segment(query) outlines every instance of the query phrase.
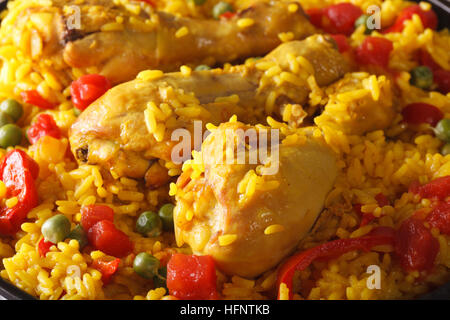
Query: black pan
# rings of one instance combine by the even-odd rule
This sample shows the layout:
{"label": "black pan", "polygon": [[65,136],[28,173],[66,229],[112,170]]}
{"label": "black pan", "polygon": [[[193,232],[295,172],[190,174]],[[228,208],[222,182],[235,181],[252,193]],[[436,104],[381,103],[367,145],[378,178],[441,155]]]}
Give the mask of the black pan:
{"label": "black pan", "polygon": [[[0,297],[10,300],[35,300],[36,298],[32,296],[8,282],[0,278]],[[437,14],[439,19],[439,28],[450,28],[450,0],[428,0],[432,5],[434,10]],[[419,298],[419,299],[424,300],[450,300],[450,282],[433,291]],[[8,0],[0,0],[0,11],[6,7]],[[413,1],[419,2],[418,0]]]}

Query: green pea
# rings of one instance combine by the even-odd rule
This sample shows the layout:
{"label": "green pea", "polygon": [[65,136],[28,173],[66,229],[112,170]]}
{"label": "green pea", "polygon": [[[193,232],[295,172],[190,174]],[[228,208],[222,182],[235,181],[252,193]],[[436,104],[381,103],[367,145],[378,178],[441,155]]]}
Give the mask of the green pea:
{"label": "green pea", "polygon": [[221,15],[227,12],[233,12],[233,8],[229,3],[222,1],[220,2],[219,2],[214,6],[212,10],[212,14],[215,19],[219,19]]}
{"label": "green pea", "polygon": [[448,143],[444,145],[441,149],[441,154],[445,156],[450,154],[450,143]]}
{"label": "green pea", "polygon": [[410,71],[411,77],[411,81],[410,79],[411,84],[419,88],[424,89],[429,89],[433,83],[433,73],[431,69],[429,67],[425,66],[418,66]]}
{"label": "green pea", "polygon": [[58,214],[50,218],[45,221],[41,228],[41,231],[46,241],[49,241],[55,244],[64,240],[69,234],[71,225],[69,220],[62,214]]}
{"label": "green pea", "polygon": [[368,28],[367,23],[367,21],[369,17],[368,15],[363,14],[356,20],[354,25],[356,29],[357,28],[363,24],[365,29],[364,34],[370,34],[372,30]]}
{"label": "green pea", "polygon": [[161,267],[158,271],[158,275],[154,276],[153,279],[153,283],[155,288],[163,287],[165,288],[167,287],[166,283],[167,273],[167,267]]}
{"label": "green pea", "polygon": [[151,255],[145,252],[140,252],[135,258],[133,262],[133,268],[136,273],[140,276],[146,279],[151,279],[156,276],[158,275],[158,271],[159,265],[160,264],[159,260],[154,257]]}
{"label": "green pea", "polygon": [[6,124],[0,128],[0,147],[5,148],[12,146],[15,146],[20,144],[22,139],[22,132],[21,130],[17,125],[13,124]]}
{"label": "green pea", "polygon": [[166,203],[168,204],[165,204],[160,208],[158,213],[160,218],[161,218],[163,226],[164,231],[171,231],[174,229],[173,216],[174,205],[170,203]]}
{"label": "green pea", "polygon": [[151,237],[155,237],[159,236],[162,232],[162,222],[159,216],[155,213],[151,211],[147,211],[142,213],[139,217],[136,222],[136,231],[145,236]]}
{"label": "green pea", "polygon": [[6,113],[2,111],[0,111],[0,127],[2,127],[7,124],[14,123],[14,121],[12,117]]}
{"label": "green pea", "polygon": [[194,4],[198,6],[202,5],[207,1],[205,0],[193,0]]}
{"label": "green pea", "polygon": [[21,104],[20,103],[13,99],[5,99],[0,105],[0,111],[4,112],[10,116],[14,121],[15,122],[19,120],[23,113],[23,108]]}
{"label": "green pea", "polygon": [[79,243],[79,248],[80,250],[85,247],[88,243],[88,240],[86,232],[84,230],[81,225],[77,225],[68,235],[67,238],[77,240]]}
{"label": "green pea", "polygon": [[202,65],[198,65],[195,69],[195,71],[203,71],[212,69],[208,66],[203,64]]}
{"label": "green pea", "polygon": [[450,119],[441,119],[437,124],[434,130],[436,137],[445,142],[450,143]]}

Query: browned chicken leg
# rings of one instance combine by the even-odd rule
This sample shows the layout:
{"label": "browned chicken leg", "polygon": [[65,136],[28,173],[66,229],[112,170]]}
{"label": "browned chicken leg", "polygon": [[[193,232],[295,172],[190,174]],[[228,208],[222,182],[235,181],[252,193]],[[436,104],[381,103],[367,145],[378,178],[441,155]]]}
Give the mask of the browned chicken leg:
{"label": "browned chicken leg", "polygon": [[[334,42],[318,34],[301,42],[297,41],[283,44],[263,59],[225,71],[220,69],[194,72],[189,76],[178,73],[169,73],[156,80],[145,80],[139,79],[114,87],[82,113],[70,131],[70,140],[72,151],[80,162],[101,165],[108,169],[112,169],[118,176],[143,177],[148,169],[152,159],[171,160],[172,147],[178,142],[171,139],[172,132],[178,128],[185,128],[193,133],[193,120],[201,120],[204,125],[209,122],[216,125],[228,120],[231,115],[235,114],[244,121],[255,122],[264,122],[267,111],[267,101],[272,101],[277,107],[285,103],[303,103],[307,101],[310,89],[304,77],[311,72],[320,86],[327,85],[340,78],[348,69],[344,59],[334,47]],[[298,68],[297,73],[289,71],[290,66],[289,59],[307,60],[310,67],[308,72],[302,68]],[[234,95],[235,102],[224,101],[219,98]],[[281,73],[276,78],[270,74],[275,69]]]}
{"label": "browned chicken leg", "polygon": [[[29,26],[26,22],[35,21],[39,33],[44,37],[42,54],[46,56],[61,55],[66,63],[71,67],[81,68],[96,67],[113,83],[119,83],[133,79],[139,71],[151,68],[166,71],[173,71],[183,64],[222,63],[265,54],[281,43],[278,34],[282,32],[292,32],[294,39],[302,39],[316,32],[299,5],[295,12],[288,11],[288,4],[275,1],[271,3],[257,3],[238,13],[231,19],[219,20],[195,19],[175,16],[167,13],[155,11],[147,3],[140,1],[132,2],[133,10],[128,9],[109,0],[86,0],[82,2],[74,0],[53,0],[52,6],[44,7],[38,6],[25,9],[15,21],[13,32],[19,32]],[[252,19],[253,25],[244,28],[238,26],[237,20],[244,18]],[[79,8],[80,25],[78,29],[75,23],[73,7]],[[183,28],[185,32],[176,32]]]}

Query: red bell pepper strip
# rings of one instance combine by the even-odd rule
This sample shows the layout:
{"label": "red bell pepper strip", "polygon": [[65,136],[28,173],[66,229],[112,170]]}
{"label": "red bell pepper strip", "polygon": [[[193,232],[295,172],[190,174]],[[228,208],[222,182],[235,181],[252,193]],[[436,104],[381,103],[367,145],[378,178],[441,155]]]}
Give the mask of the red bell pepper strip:
{"label": "red bell pepper strip", "polygon": [[119,267],[120,260],[121,259],[117,258],[111,261],[106,261],[99,259],[94,260],[92,264],[91,263],[91,267],[96,269],[102,273],[102,281],[104,285],[106,285],[111,281],[111,277],[116,273]]}
{"label": "red bell pepper strip", "polygon": [[[361,250],[368,251],[375,246],[384,245],[394,245],[395,232],[392,228],[384,227],[378,227],[367,235],[359,238],[339,239],[328,242],[298,253],[289,258],[281,267],[278,274],[277,284],[278,290],[283,282],[289,290],[289,299],[292,299],[293,293],[293,279],[295,272],[304,270],[314,261],[318,259],[327,259],[336,257],[348,252],[356,250]],[[280,290],[278,293],[278,299],[280,299]]]}
{"label": "red bell pepper strip", "polygon": [[440,232],[447,235],[450,235],[450,201],[445,202],[438,202],[436,206],[433,209],[428,215],[426,219],[432,227],[438,228]]}
{"label": "red bell pepper strip", "polygon": [[416,182],[411,184],[408,191],[415,194],[419,194],[422,198],[429,198],[443,200],[449,196],[450,196],[450,175],[438,178],[426,184],[421,186],[420,184]]}
{"label": "red bell pepper strip", "polygon": [[115,227],[114,223],[108,220],[102,220],[93,225],[88,231],[88,237],[89,243],[97,249],[109,255],[117,257],[122,257],[128,255],[133,249],[133,244],[127,235]]}
{"label": "red bell pepper strip", "polygon": [[38,252],[41,257],[45,257],[46,255],[50,250],[51,246],[55,245],[55,244],[49,241],[45,241],[45,239],[43,238],[39,241],[38,246]]}
{"label": "red bell pepper strip", "polygon": [[435,106],[429,104],[423,103],[413,103],[409,104],[402,109],[402,113],[403,119],[406,123],[416,125],[423,123],[427,123],[431,125],[431,126],[435,126],[444,116],[443,112]]}
{"label": "red bell pepper strip", "polygon": [[438,20],[436,15],[432,9],[426,11],[421,8],[420,5],[412,5],[402,10],[395,22],[392,26],[383,31],[383,33],[396,32],[402,32],[404,28],[404,21],[411,20],[413,15],[417,14],[421,20],[424,28],[429,28],[434,30],[437,28]]}
{"label": "red bell pepper strip", "polygon": [[101,75],[97,74],[91,74],[87,75],[83,75],[78,79],[72,82],[70,91],[71,93],[71,98],[74,106],[80,110],[84,110],[93,102],[103,95],[107,91],[111,88],[111,85],[107,78]]}
{"label": "red bell pepper strip", "polygon": [[49,135],[57,139],[61,139],[61,133],[59,128],[51,115],[43,113],[44,114],[39,114],[36,118],[35,122],[31,125],[27,132],[28,138],[31,144],[35,144],[41,137]]}
{"label": "red bell pepper strip", "polygon": [[424,271],[429,270],[433,267],[435,259],[439,251],[439,242],[424,225],[424,221],[412,217],[404,220],[396,234],[395,241],[395,251],[399,258],[401,266],[406,272],[415,271]]}
{"label": "red bell pepper strip", "polygon": [[19,202],[12,208],[4,207],[0,209],[0,233],[6,235],[13,235],[20,229],[20,225],[24,222],[27,216],[28,212],[38,204],[38,195],[34,181],[37,177],[39,172],[39,167],[37,163],[23,151],[18,149],[15,149],[8,152],[0,163],[0,179],[5,183],[7,190],[6,197],[17,197]]}
{"label": "red bell pepper strip", "polygon": [[92,226],[98,222],[103,220],[107,220],[113,222],[114,218],[114,213],[113,209],[108,206],[104,205],[88,205],[81,208],[81,219],[80,223],[84,230],[89,230]]}
{"label": "red bell pepper strip", "polygon": [[21,94],[22,100],[26,103],[28,103],[36,106],[42,109],[54,109],[56,106],[41,96],[37,90],[28,90],[21,92]]}
{"label": "red bell pepper strip", "polygon": [[178,253],[172,255],[167,265],[167,287],[170,294],[180,299],[199,300],[209,300],[218,299],[218,295],[216,287],[216,277],[215,264],[213,258],[207,255],[206,256],[186,255]]}

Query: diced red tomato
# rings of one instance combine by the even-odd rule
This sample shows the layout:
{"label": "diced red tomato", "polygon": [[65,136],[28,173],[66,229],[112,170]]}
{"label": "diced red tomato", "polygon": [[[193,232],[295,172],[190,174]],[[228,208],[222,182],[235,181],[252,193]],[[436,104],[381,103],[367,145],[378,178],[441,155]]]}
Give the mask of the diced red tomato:
{"label": "diced red tomato", "polygon": [[379,206],[381,207],[388,206],[390,203],[387,197],[382,193],[378,193],[375,197]]}
{"label": "diced red tomato", "polygon": [[450,235],[450,202],[439,202],[428,215],[426,220],[430,223],[431,226],[437,228],[442,234]]}
{"label": "diced red tomato", "polygon": [[409,124],[418,125],[422,123],[427,123],[431,125],[431,126],[435,126],[444,116],[443,112],[436,107],[432,105],[424,103],[413,103],[404,107],[402,111],[402,115],[405,122]]}
{"label": "diced red tomato", "polygon": [[450,71],[439,69],[440,70],[435,70],[433,73],[433,78],[435,83],[437,84],[438,90],[440,92],[443,94],[446,94],[450,92]]}
{"label": "diced red tomato", "polygon": [[427,184],[420,186],[417,182],[410,185],[409,191],[413,193],[418,194],[423,198],[433,198],[441,200],[445,200],[450,194],[450,175],[435,179]]}
{"label": "diced red tomato", "polygon": [[47,100],[41,96],[37,90],[28,90],[21,92],[21,94],[22,100],[26,103],[28,103],[36,106],[42,109],[54,109],[56,105],[52,103]]}
{"label": "diced red tomato", "polygon": [[382,67],[387,68],[389,62],[389,58],[390,54],[393,49],[393,45],[391,41],[387,39],[371,36],[367,36],[364,40],[362,44],[356,48],[356,58],[357,62],[361,64],[381,66]]}
{"label": "diced red tomato", "polygon": [[114,213],[113,209],[108,206],[104,205],[89,205],[81,207],[81,222],[80,220],[81,225],[85,230],[89,230],[92,226],[98,222],[103,220],[107,220],[113,222],[114,218]]}
{"label": "diced red tomato", "polygon": [[306,12],[309,17],[310,22],[316,27],[318,28],[322,28],[323,22],[322,24],[322,20],[324,16],[324,10],[321,8],[314,8],[306,10]]}
{"label": "diced red tomato", "polygon": [[39,172],[39,167],[37,163],[23,151],[18,149],[15,149],[8,152],[0,163],[0,178],[6,186],[7,190],[6,197],[18,197],[18,203],[11,208],[5,207],[0,208],[0,233],[6,235],[11,235],[17,232],[20,228],[20,226],[26,219],[28,212],[38,204],[38,195],[34,181],[37,177]]}
{"label": "diced red tomato", "polygon": [[93,102],[101,96],[108,90],[111,88],[111,84],[107,78],[101,75],[97,74],[91,74],[82,76],[71,84],[71,95],[74,106],[80,110],[84,110]]}
{"label": "diced red tomato", "polygon": [[45,257],[46,255],[50,250],[51,246],[52,246],[55,244],[49,241],[45,241],[45,239],[43,238],[39,241],[38,246],[38,252],[41,257]]}
{"label": "diced red tomato", "polygon": [[363,14],[362,10],[358,7],[350,3],[337,3],[339,4],[332,5],[324,9],[324,15],[328,18],[325,22],[323,26],[324,30],[330,33],[337,34],[342,34],[349,35],[353,32],[354,28],[355,21]]}
{"label": "diced red tomato", "polygon": [[177,253],[172,256],[167,265],[167,284],[170,294],[180,299],[199,300],[206,300],[217,299],[218,297],[216,286],[216,277],[215,264],[213,258],[210,256],[206,256],[186,255]]}
{"label": "diced red tomato", "polygon": [[51,115],[42,113],[37,116],[35,121],[27,131],[29,141],[33,144],[37,142],[41,137],[49,135],[57,139],[61,138],[61,133],[59,128]]}
{"label": "diced red tomato", "polygon": [[426,228],[423,221],[413,218],[409,218],[402,223],[396,234],[395,243],[395,251],[400,260],[400,263],[403,269],[408,272],[415,271],[425,271],[429,270],[434,266],[434,262],[439,250],[439,243],[437,239],[433,237],[429,229]]}
{"label": "diced red tomato", "polygon": [[117,257],[122,257],[128,255],[133,249],[133,244],[127,235],[115,227],[114,223],[108,220],[102,220],[93,225],[88,231],[88,237],[89,243],[97,249],[109,255]]}
{"label": "diced red tomato", "polygon": [[351,49],[351,47],[349,44],[346,36],[342,34],[337,34],[335,35],[331,35],[331,36],[335,41],[338,47],[339,52],[342,53],[343,53]]}
{"label": "diced red tomato", "polygon": [[96,269],[102,273],[102,281],[104,285],[107,285],[110,281],[112,277],[117,271],[119,267],[120,260],[121,259],[117,258],[111,261],[105,261],[101,259],[97,259],[92,262],[91,267]]}
{"label": "diced red tomato", "polygon": [[402,10],[395,22],[394,25],[388,28],[384,31],[385,33],[392,32],[401,32],[404,28],[404,22],[408,20],[412,19],[413,15],[417,14],[421,20],[424,28],[429,28],[434,30],[437,28],[438,20],[436,15],[432,9],[425,11],[418,5],[412,5]]}

